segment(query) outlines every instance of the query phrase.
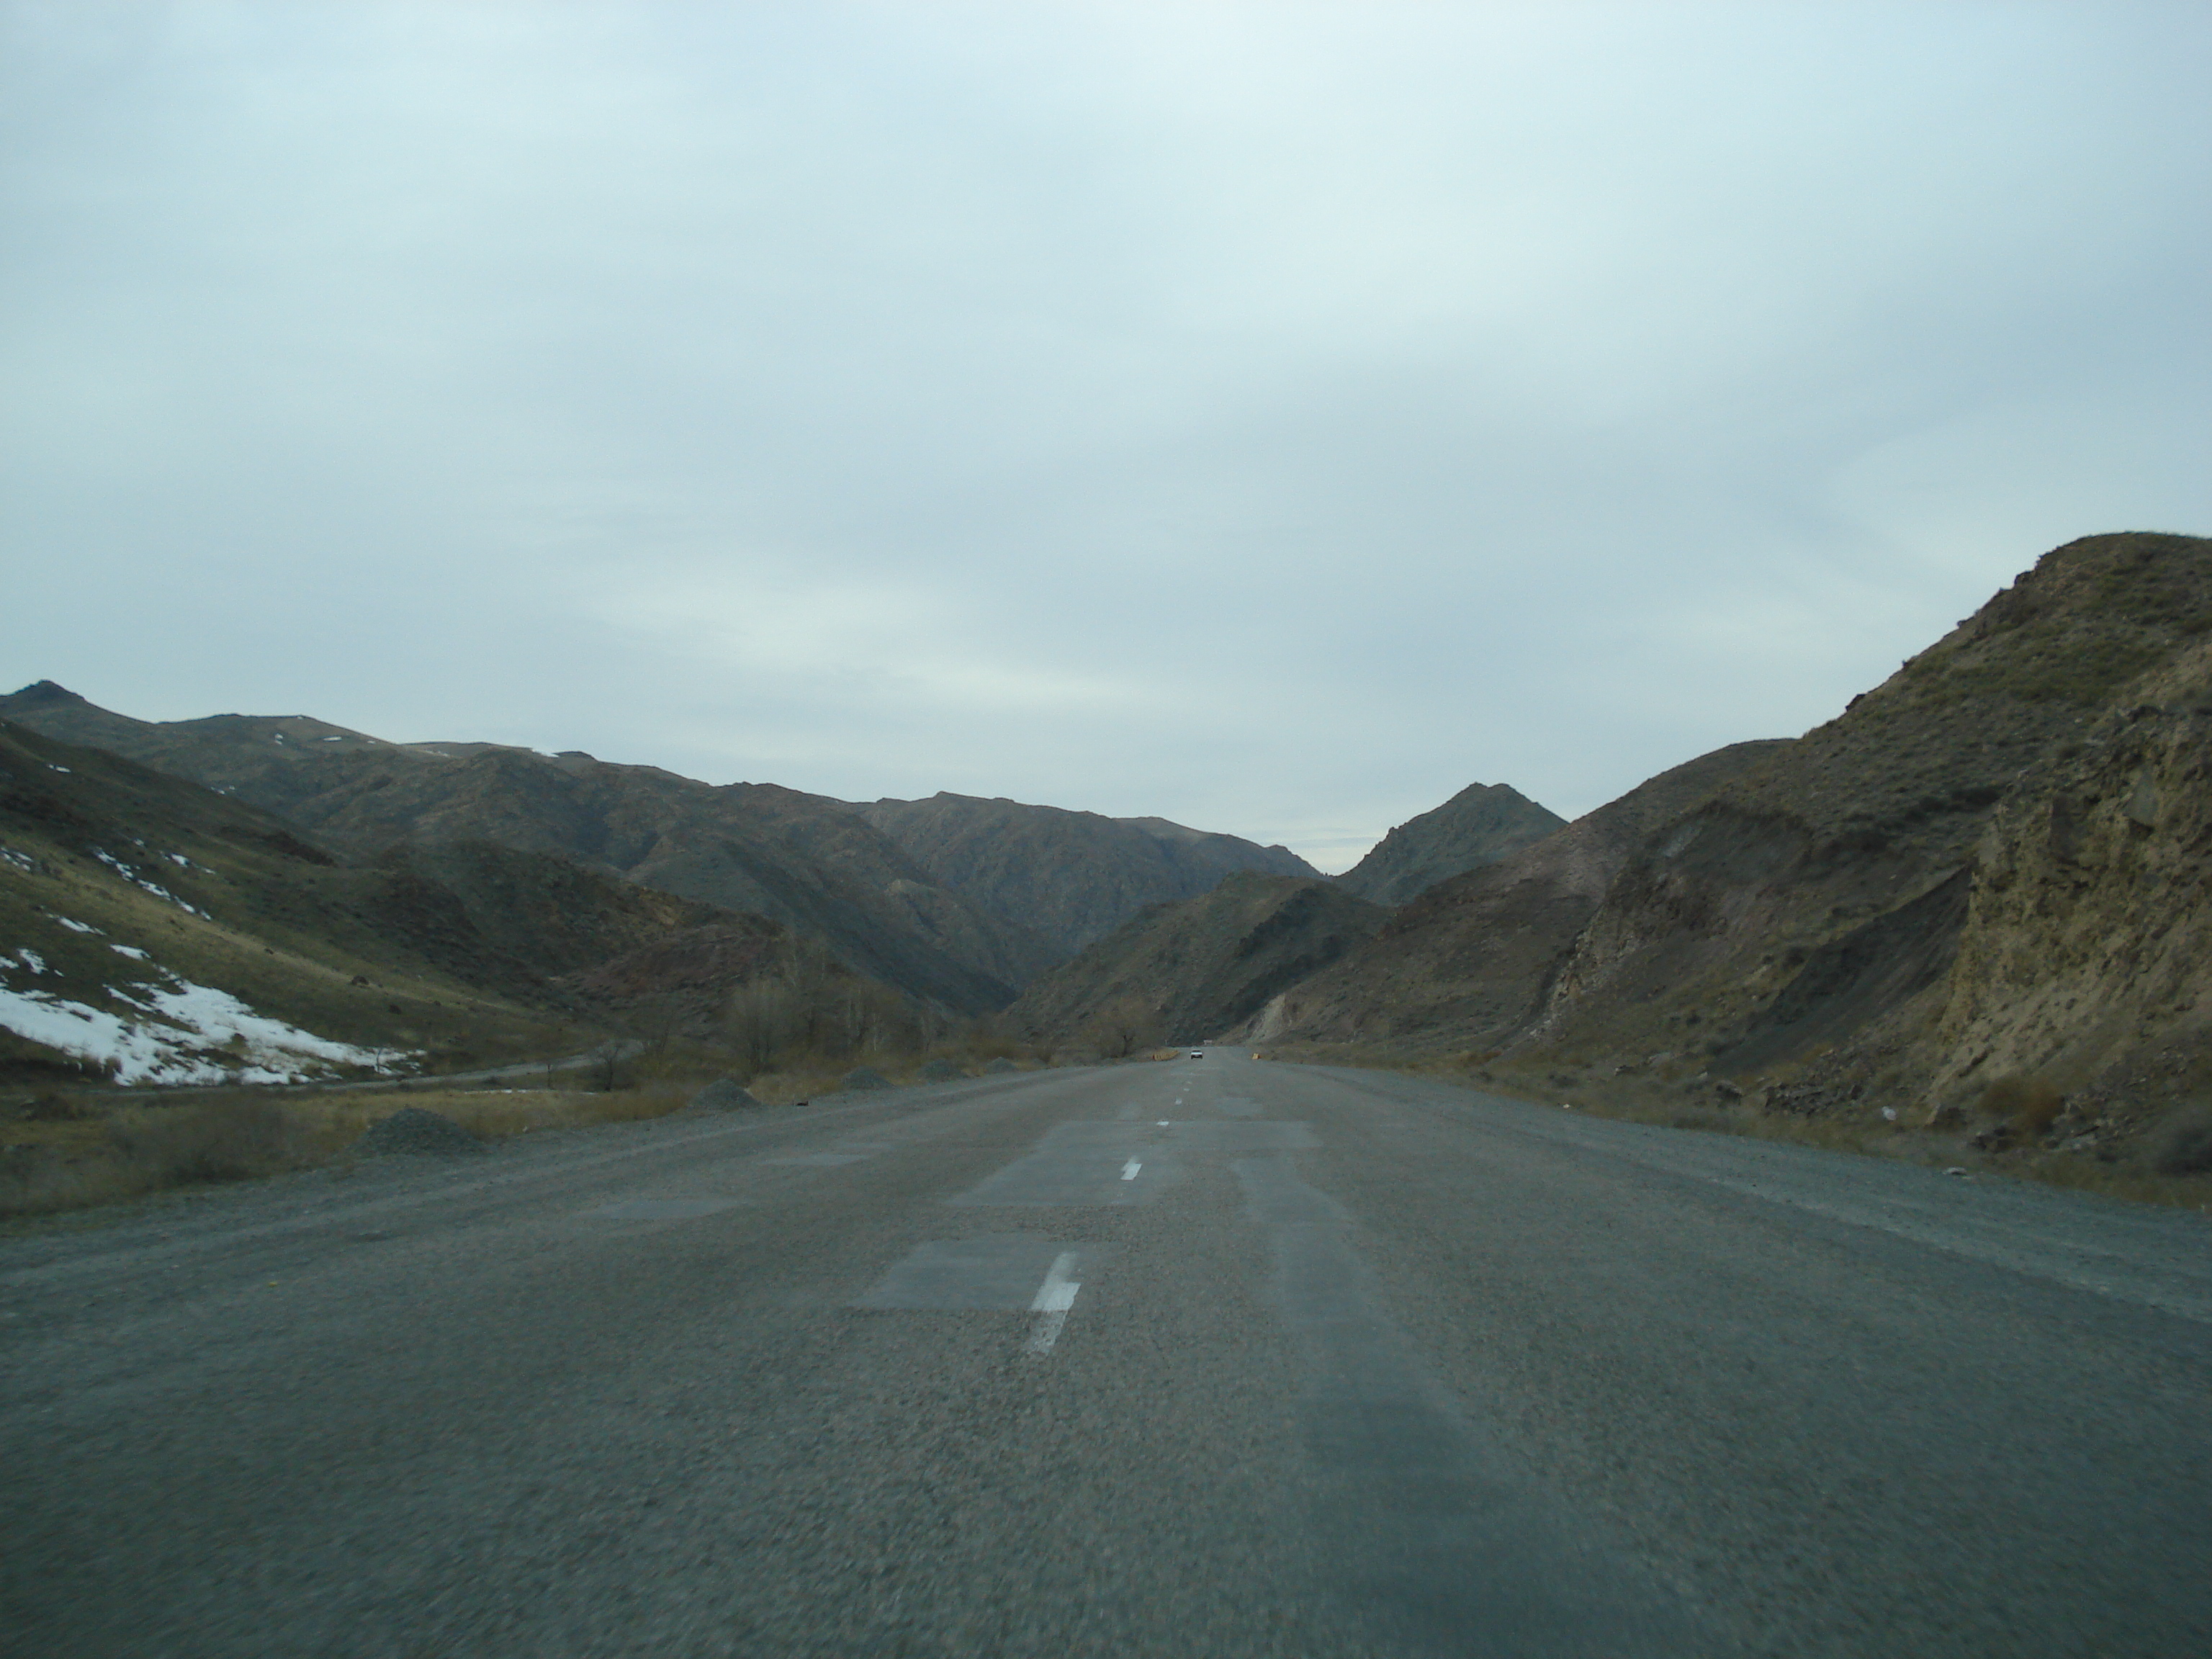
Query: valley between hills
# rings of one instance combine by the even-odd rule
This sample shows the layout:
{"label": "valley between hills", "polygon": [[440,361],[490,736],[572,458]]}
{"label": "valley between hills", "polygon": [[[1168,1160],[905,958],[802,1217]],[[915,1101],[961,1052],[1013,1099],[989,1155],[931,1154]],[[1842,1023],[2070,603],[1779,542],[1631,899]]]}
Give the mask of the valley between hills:
{"label": "valley between hills", "polygon": [[1393,831],[1352,871],[1326,878],[1287,850],[1172,823],[949,794],[863,803],[483,743],[397,743],[298,715],[143,722],[43,680],[0,699],[0,1090],[9,1208],[53,1207],[119,1191],[68,1180],[72,1165],[116,1155],[104,1117],[185,1089],[229,1092],[562,1075],[643,1114],[682,1107],[708,1078],[766,1101],[997,1067],[1116,1062],[1201,1042],[1235,1042],[1280,1061],[1396,1067],[1569,1108],[2022,1174],[2189,1205],[2212,1194],[2212,999],[2207,999],[2208,853],[2212,853],[2212,539],[2127,532],[2063,545],[1824,725],[1796,738],[1754,735],[1659,775],[1571,823],[1504,784],[1475,784]]}

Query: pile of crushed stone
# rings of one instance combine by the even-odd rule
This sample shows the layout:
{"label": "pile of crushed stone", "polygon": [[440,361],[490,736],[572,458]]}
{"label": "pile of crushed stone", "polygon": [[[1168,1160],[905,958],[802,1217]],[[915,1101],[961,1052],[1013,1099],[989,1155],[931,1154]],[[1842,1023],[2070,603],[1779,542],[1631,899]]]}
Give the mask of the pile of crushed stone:
{"label": "pile of crushed stone", "polygon": [[842,1091],[850,1091],[880,1090],[894,1086],[888,1079],[872,1068],[861,1066],[851,1071],[842,1079],[840,1086]]}
{"label": "pile of crushed stone", "polygon": [[725,1076],[708,1083],[694,1096],[690,1103],[694,1109],[714,1111],[738,1110],[757,1108],[762,1103],[733,1078]]}
{"label": "pile of crushed stone", "polygon": [[444,1156],[484,1151],[484,1142],[449,1118],[422,1108],[405,1107],[372,1125],[354,1145],[352,1150],[357,1156],[418,1155]]}

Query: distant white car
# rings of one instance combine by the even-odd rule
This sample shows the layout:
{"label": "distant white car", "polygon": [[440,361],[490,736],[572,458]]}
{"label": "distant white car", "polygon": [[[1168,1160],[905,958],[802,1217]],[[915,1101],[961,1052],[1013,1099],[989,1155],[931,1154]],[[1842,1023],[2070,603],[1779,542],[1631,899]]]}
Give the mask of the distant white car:
{"label": "distant white car", "polygon": [[1193,1059],[1203,1059],[1203,1050],[1195,1048],[1190,1051],[1189,1057]]}

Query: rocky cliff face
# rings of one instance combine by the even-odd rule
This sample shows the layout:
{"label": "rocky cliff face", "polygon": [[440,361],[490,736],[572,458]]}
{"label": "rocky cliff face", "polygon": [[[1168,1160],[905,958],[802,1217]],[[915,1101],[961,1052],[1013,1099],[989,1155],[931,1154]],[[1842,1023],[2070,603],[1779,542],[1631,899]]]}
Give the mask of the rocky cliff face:
{"label": "rocky cliff face", "polygon": [[2144,1049],[2202,1048],[2212,1003],[2212,649],[2200,644],[2175,671],[2137,689],[2143,701],[2114,710],[2085,734],[2078,750],[2056,757],[2009,796],[1976,854],[1972,897],[1931,1034],[1937,1055],[1930,1093],[1942,1101],[1975,1079],[2036,1073],[2069,1087],[2088,1083]]}
{"label": "rocky cliff face", "polygon": [[44,682],[0,701],[0,714],[70,741],[97,744],[264,807],[357,858],[392,846],[477,842],[547,854],[726,909],[766,915],[824,942],[854,970],[963,1012],[998,1008],[1056,953],[945,888],[844,804],[765,784],[715,787],[653,769],[483,744],[394,744],[301,717],[223,717],[168,723],[137,722]]}
{"label": "rocky cliff face", "polygon": [[1109,818],[1098,814],[943,793],[922,800],[884,799],[854,808],[938,882],[1006,924],[1040,939],[1060,958],[1075,954],[1151,905],[1196,896],[1239,870],[1308,878],[1319,873],[1289,849],[1190,829],[1160,818]]}
{"label": "rocky cliff face", "polygon": [[1358,896],[1384,905],[1402,905],[1442,881],[1504,859],[1564,827],[1566,821],[1506,785],[1472,785],[1441,805],[1392,830],[1359,864],[1337,878],[1340,885]]}
{"label": "rocky cliff face", "polygon": [[1249,872],[1232,874],[1201,896],[1149,910],[1038,980],[1003,1017],[1009,1030],[1033,1040],[1117,1056],[1155,1042],[1188,1043],[1212,1038],[1247,1021],[1279,992],[1323,968],[1372,935],[1389,913],[1338,890],[1325,879],[1269,876]]}
{"label": "rocky cliff face", "polygon": [[2212,543],[2168,535],[2094,537],[2061,548],[1842,715],[1721,787],[1709,800],[1647,841],[1619,876],[1557,972],[1543,1013],[1518,1040],[1568,1052],[1684,1048],[1738,1073],[1768,1067],[1875,1020],[1951,975],[1958,932],[1980,882],[1974,850],[2001,803],[2033,795],[2044,766],[2076,745],[2138,678],[2166,663],[2212,622]]}
{"label": "rocky cliff face", "polygon": [[2212,643],[2199,640],[2134,684],[2102,715],[2019,778],[1993,815],[1960,878],[1956,930],[1944,971],[1880,1019],[1868,1021],[1776,1091],[1780,1104],[1804,1112],[1845,1112],[1873,1095],[1905,1094],[1923,1121],[1978,1126],[1984,1140],[2002,1146],[2041,1139],[2098,1152],[2144,1136],[2168,1118],[2212,1106]]}

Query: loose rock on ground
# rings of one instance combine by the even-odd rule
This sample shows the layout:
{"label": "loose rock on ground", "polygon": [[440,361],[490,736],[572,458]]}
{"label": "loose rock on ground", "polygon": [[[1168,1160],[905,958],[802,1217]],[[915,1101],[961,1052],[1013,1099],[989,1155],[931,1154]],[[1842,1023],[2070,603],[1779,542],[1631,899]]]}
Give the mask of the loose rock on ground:
{"label": "loose rock on ground", "polygon": [[707,1110],[738,1110],[758,1107],[762,1103],[733,1078],[725,1077],[708,1083],[694,1096],[691,1103],[694,1108]]}
{"label": "loose rock on ground", "polygon": [[372,1125],[354,1145],[353,1151],[362,1157],[396,1155],[452,1155],[484,1151],[484,1142],[453,1121],[426,1109],[410,1106],[401,1109]]}

